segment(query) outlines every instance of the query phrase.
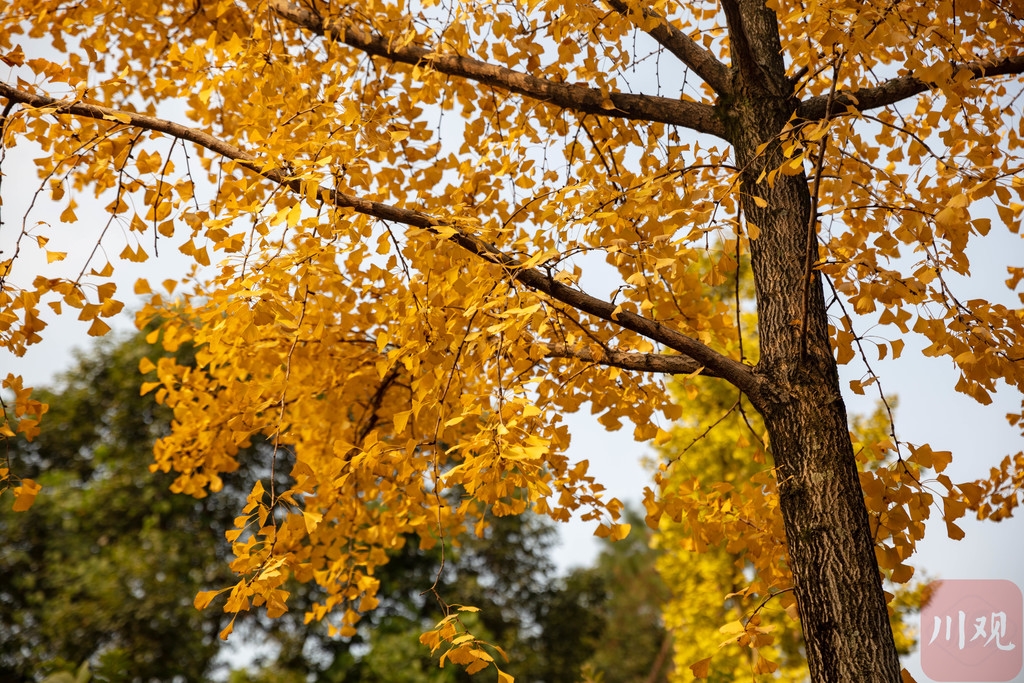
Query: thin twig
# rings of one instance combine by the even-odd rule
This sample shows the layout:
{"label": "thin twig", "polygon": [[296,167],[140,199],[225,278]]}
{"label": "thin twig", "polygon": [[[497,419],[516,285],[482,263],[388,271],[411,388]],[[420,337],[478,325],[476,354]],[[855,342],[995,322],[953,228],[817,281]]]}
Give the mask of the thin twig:
{"label": "thin twig", "polygon": [[276,463],[278,452],[281,446],[280,442],[286,404],[286,393],[291,370],[292,357],[299,340],[299,335],[305,314],[309,292],[308,286],[306,286],[301,304],[300,316],[296,325],[296,333],[292,340],[285,362],[285,373],[283,382],[277,430],[275,431],[270,476],[270,495],[271,507],[275,506],[277,501],[275,491]]}
{"label": "thin twig", "polygon": [[[853,339],[858,349],[861,359],[870,375],[874,380],[881,401],[888,415],[890,426],[890,435],[893,441],[898,460],[903,463],[902,453],[900,449],[900,442],[896,436],[894,415],[882,388],[880,378],[872,369],[862,345],[860,336],[853,334]],[[843,318],[847,321],[851,333],[853,333],[853,322],[835,288],[830,279],[824,278],[833,293],[834,301],[839,305]]]}
{"label": "thin twig", "polygon": [[739,399],[728,409],[713,423],[709,426],[688,445],[674,457],[676,460],[680,459],[683,455],[699,442],[705,438],[710,432],[728,417],[740,404],[740,400]]}

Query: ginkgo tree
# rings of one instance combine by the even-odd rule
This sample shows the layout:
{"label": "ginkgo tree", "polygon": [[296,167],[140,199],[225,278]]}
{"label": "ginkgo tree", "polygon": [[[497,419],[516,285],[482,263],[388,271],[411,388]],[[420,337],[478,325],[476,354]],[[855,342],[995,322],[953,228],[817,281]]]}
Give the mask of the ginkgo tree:
{"label": "ginkgo tree", "polygon": [[[862,490],[836,366],[869,352],[898,356],[911,331],[960,370],[955,389],[985,403],[998,382],[1024,388],[1024,325],[1020,310],[1001,301],[957,298],[954,277],[969,272],[968,244],[993,233],[1019,235],[1024,190],[1020,104],[1024,35],[1019,6],[1007,0],[868,0],[671,2],[508,0],[194,0],[190,2],[7,0],[0,9],[4,146],[38,144],[39,203],[55,202],[65,225],[81,221],[88,203],[106,210],[101,238],[89,253],[68,255],[47,243],[68,227],[6,216],[0,283],[0,340],[14,354],[40,339],[48,315],[71,313],[101,335],[126,302],[112,278],[117,260],[144,261],[171,244],[208,270],[157,283],[139,280],[140,323],[156,322],[167,357],[139,368],[175,417],[173,432],[156,446],[154,468],[178,473],[174,489],[199,496],[218,489],[241,448],[259,438],[294,454],[290,488],[257,483],[231,531],[240,582],[225,591],[227,611],[287,610],[286,578],[316,581],[329,595],[308,618],[332,616],[342,636],[376,603],[374,570],[401,538],[414,533],[425,546],[450,542],[486,518],[531,509],[561,521],[579,510],[604,537],[623,537],[620,507],[566,450],[570,436],[560,416],[587,406],[608,429],[631,421],[638,441],[663,437],[658,421],[680,415],[664,384],[669,373],[729,384],[761,415],[769,439],[809,671],[816,681],[900,680],[879,567],[909,579],[907,560],[933,502],[916,474],[933,467],[950,533],[969,504],[988,516],[1006,516],[1018,505],[1023,455],[1009,456],[988,483],[956,485],[941,473],[949,454],[893,440],[901,465]],[[449,605],[437,594],[444,618],[423,640],[474,672],[501,658],[463,628],[471,606]],[[717,302],[707,291],[733,274],[754,284],[759,342],[756,362],[742,352],[740,302]],[[16,376],[8,376],[5,435],[30,437],[45,426],[43,407]],[[898,491],[906,525],[876,551],[868,516],[889,514],[886,486]],[[37,276],[19,265],[29,250],[75,262],[68,277]],[[39,490],[11,461],[2,471],[22,510]],[[873,315],[892,341],[869,345],[851,315]],[[180,366],[171,354],[184,343],[194,347],[197,367]],[[1012,266],[1004,295],[1017,296],[1024,268]],[[649,494],[650,524],[667,509]]]}

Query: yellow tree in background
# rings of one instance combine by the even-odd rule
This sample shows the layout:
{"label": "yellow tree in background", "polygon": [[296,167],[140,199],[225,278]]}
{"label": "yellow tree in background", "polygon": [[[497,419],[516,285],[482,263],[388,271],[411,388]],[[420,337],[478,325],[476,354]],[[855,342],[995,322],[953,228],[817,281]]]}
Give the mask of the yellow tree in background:
{"label": "yellow tree in background", "polygon": [[[329,594],[308,618],[331,617],[342,636],[377,602],[375,570],[410,533],[428,546],[481,527],[486,509],[501,516],[531,509],[560,521],[579,511],[611,539],[629,532],[618,520],[620,507],[566,450],[570,436],[560,417],[586,406],[611,430],[630,422],[638,441],[657,438],[659,420],[680,416],[663,379],[673,373],[730,385],[763,417],[810,674],[818,681],[898,681],[901,675],[880,576],[909,580],[909,558],[933,499],[919,484],[919,468],[933,468],[950,534],[968,504],[996,518],[1016,508],[1024,456],[1009,457],[988,483],[957,486],[941,473],[949,454],[900,443],[899,463],[861,484],[837,371],[869,346],[850,315],[876,315],[879,353],[898,356],[912,331],[961,372],[955,389],[985,403],[998,382],[1024,388],[1024,320],[1015,303],[1024,269],[1013,264],[1004,290],[990,300],[957,298],[953,276],[969,272],[968,245],[981,238],[1018,239],[1024,191],[1020,100],[1024,37],[1019,7],[1005,0],[716,0],[712,1],[548,0],[139,0],[7,0],[0,5],[2,150],[33,143],[41,186],[26,217],[5,216],[0,266],[0,341],[16,355],[41,338],[48,316],[74,314],[99,336],[128,300],[111,276],[119,260],[142,262],[174,247],[207,270],[133,288],[146,301],[139,317],[170,355],[139,369],[152,375],[146,388],[174,410],[174,429],[156,448],[154,468],[178,473],[174,489],[197,496],[217,490],[242,447],[259,438],[295,455],[289,488],[257,482],[232,531],[239,582],[223,592],[229,613],[262,607],[273,617],[287,608],[286,578],[318,582]],[[498,656],[465,632],[462,608],[438,596],[443,620],[422,640],[473,673]],[[731,344],[742,337],[737,304],[715,304],[708,290],[732,276],[754,285],[760,356],[755,365]],[[3,435],[34,436],[46,409],[10,374]],[[84,252],[60,249],[60,237],[103,209],[99,241]],[[0,472],[24,510],[39,490],[14,463]],[[32,272],[22,257],[31,251],[73,265],[64,276]],[[675,512],[680,489],[648,502],[650,521]],[[902,519],[884,539],[872,536],[871,517]],[[194,349],[195,365],[179,365],[171,354],[185,344]],[[33,217],[47,201],[59,208],[59,221]]]}
{"label": "yellow tree in background", "polygon": [[673,681],[691,681],[699,677],[722,683],[755,679],[758,674],[777,674],[764,680],[801,681],[807,678],[807,668],[799,654],[799,638],[793,638],[797,615],[785,553],[785,540],[775,481],[765,455],[764,430],[759,416],[747,405],[738,404],[736,393],[714,389],[699,391],[691,381],[675,387],[687,404],[699,407],[691,421],[685,419],[671,430],[672,438],[659,449],[663,457],[658,474],[662,499],[672,502],[672,509],[662,516],[654,542],[660,552],[656,566],[671,595],[663,609],[664,625],[673,632]]}

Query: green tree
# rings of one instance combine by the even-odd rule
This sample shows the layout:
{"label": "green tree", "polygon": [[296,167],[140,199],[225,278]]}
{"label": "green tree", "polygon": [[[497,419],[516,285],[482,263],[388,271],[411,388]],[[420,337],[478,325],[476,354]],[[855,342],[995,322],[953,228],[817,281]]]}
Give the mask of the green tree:
{"label": "green tree", "polygon": [[[493,670],[472,674],[452,667],[440,668],[419,642],[420,634],[434,622],[435,593],[460,604],[472,604],[481,610],[464,618],[477,636],[502,648],[510,656],[500,667],[523,683],[555,683],[578,680],[585,665],[606,673],[605,682],[628,681],[619,672],[630,667],[648,668],[647,651],[626,639],[611,639],[614,620],[644,625],[638,632],[657,622],[657,605],[636,602],[635,574],[618,570],[619,561],[609,561],[612,544],[606,544],[594,566],[574,570],[564,577],[557,576],[549,555],[556,538],[551,522],[535,515],[518,515],[491,519],[483,535],[469,534],[453,539],[454,547],[447,547],[442,568],[440,545],[423,551],[409,539],[379,569],[381,607],[362,621],[350,642],[355,646],[319,675],[345,683],[454,683],[493,680]],[[234,681],[269,681],[301,673],[281,660],[268,663],[262,670],[235,672]],[[624,619],[631,608],[644,610],[644,619]],[[614,558],[628,558],[617,547]],[[654,622],[645,621],[654,614]]]}
{"label": "green tree", "polygon": [[[55,427],[33,441],[11,440],[9,455],[23,463],[27,474],[48,486],[30,517],[0,508],[0,636],[0,680],[31,681],[51,671],[76,669],[81,662],[91,662],[95,681],[185,680],[207,680],[223,644],[216,636],[228,621],[221,612],[198,612],[193,604],[196,593],[230,579],[231,545],[223,538],[254,479],[269,477],[270,449],[259,442],[243,451],[238,471],[224,477],[221,495],[196,498],[170,492],[175,476],[152,470],[152,443],[170,430],[171,412],[149,396],[139,396],[143,378],[138,371],[141,360],[155,356],[157,351],[138,334],[124,340],[100,340],[87,352],[78,353],[73,367],[59,376],[54,387],[40,392],[50,406],[48,418]],[[246,622],[246,634],[253,642],[273,643],[278,663],[306,675],[318,673],[349,647],[327,637],[325,625],[304,623],[303,612],[318,596],[312,586],[293,583],[293,611],[281,620],[271,620],[255,615]],[[183,348],[178,360],[191,363],[191,352]]]}
{"label": "green tree", "polygon": [[603,619],[603,627],[594,644],[594,652],[587,660],[588,669],[600,674],[600,680],[606,683],[664,683],[671,669],[671,653],[672,637],[664,622],[662,610],[670,594],[655,566],[661,552],[652,547],[653,532],[643,523],[643,514],[626,507],[625,520],[631,524],[631,532],[625,539],[615,542],[605,541],[593,567],[584,568],[569,576],[572,580],[597,583],[607,597],[595,609]]}
{"label": "green tree", "polygon": [[228,579],[223,524],[230,522],[237,499],[210,497],[196,499],[170,493],[171,475],[150,472],[152,442],[169,427],[168,410],[139,395],[138,363],[149,348],[138,339],[119,344],[104,342],[91,355],[82,355],[53,390],[44,392],[54,427],[31,443],[11,442],[12,454],[49,489],[37,500],[35,513],[27,516],[0,508],[0,655],[0,680],[31,681],[51,671],[77,668],[81,662],[91,661],[95,681],[170,680],[178,676],[199,681],[207,674],[220,647],[216,635],[226,622],[222,614],[195,611],[192,602],[195,592]]}

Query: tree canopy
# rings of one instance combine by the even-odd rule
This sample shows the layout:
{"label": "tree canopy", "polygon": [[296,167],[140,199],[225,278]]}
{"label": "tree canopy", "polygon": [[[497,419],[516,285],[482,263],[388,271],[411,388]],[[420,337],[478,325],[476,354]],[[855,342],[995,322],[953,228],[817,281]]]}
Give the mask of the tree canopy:
{"label": "tree canopy", "polygon": [[[325,592],[309,618],[340,614],[337,632],[347,636],[378,602],[378,567],[411,535],[428,549],[471,529],[483,535],[489,517],[532,511],[559,521],[580,512],[603,537],[622,538],[621,506],[565,451],[571,436],[559,418],[586,405],[611,430],[631,422],[637,440],[666,438],[660,424],[681,414],[664,382],[669,373],[729,384],[761,415],[779,487],[779,506],[810,673],[815,680],[900,680],[880,571],[908,580],[907,560],[938,497],[951,535],[968,506],[991,518],[1009,515],[1019,503],[1024,454],[1010,454],[985,482],[957,485],[942,473],[950,454],[889,436],[898,463],[861,482],[836,366],[857,360],[869,368],[853,391],[877,384],[866,351],[899,356],[911,332],[960,371],[955,389],[985,404],[998,383],[1024,388],[1024,321],[1019,304],[1024,268],[1011,264],[1003,292],[968,301],[956,295],[955,276],[970,273],[969,246],[979,239],[1018,239],[1024,199],[1021,98],[1024,24],[1015,3],[995,1],[724,0],[697,2],[422,0],[198,0],[193,3],[11,0],[0,9],[4,146],[38,144],[39,200],[59,203],[61,224],[73,224],[89,203],[108,214],[92,252],[70,255],[56,247],[62,227],[21,219],[0,265],[0,341],[16,354],[40,339],[49,315],[72,313],[101,335],[126,301],[111,278],[117,260],[142,261],[173,245],[207,270],[134,287],[147,300],[138,317],[169,355],[139,365],[158,401],[174,411],[172,430],[155,446],[155,470],[175,473],[174,490],[199,496],[218,491],[253,439],[270,439],[269,477],[254,486],[229,532],[238,582],[223,591],[228,613],[262,607],[271,618],[286,611],[288,578],[315,583]],[[443,618],[422,642],[473,672],[494,659],[465,627],[472,607],[450,604],[438,593]],[[43,404],[11,374],[4,435],[34,437],[45,424]],[[741,296],[723,300],[712,290],[730,278],[753,284],[759,344],[744,349]],[[18,271],[28,250],[77,263],[68,277]],[[13,462],[2,469],[21,510],[30,506],[39,485]],[[677,507],[650,493],[648,523]],[[879,326],[868,340],[851,315],[872,315]],[[871,516],[891,522],[876,552]],[[195,364],[175,360],[183,343],[195,349]],[[921,485],[922,467],[938,473],[928,489]],[[275,473],[287,461],[289,482],[278,487]]]}

